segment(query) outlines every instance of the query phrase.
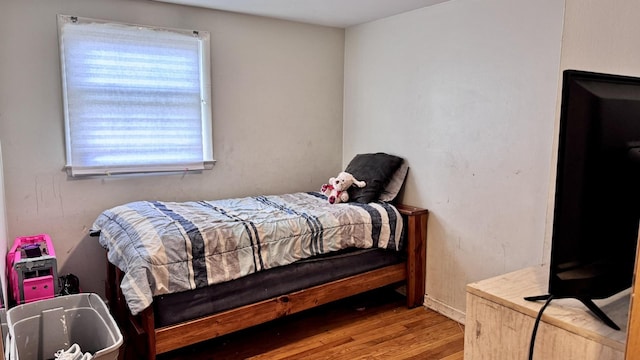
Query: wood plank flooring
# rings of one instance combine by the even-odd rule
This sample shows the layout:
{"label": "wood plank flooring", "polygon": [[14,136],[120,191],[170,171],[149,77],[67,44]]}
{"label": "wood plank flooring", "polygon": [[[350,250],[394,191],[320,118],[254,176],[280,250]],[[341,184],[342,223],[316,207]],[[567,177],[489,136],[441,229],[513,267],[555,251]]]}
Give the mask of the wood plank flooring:
{"label": "wood plank flooring", "polygon": [[391,289],[386,288],[355,296],[245,330],[158,356],[158,360],[251,359],[329,359],[333,360],[376,359],[441,359],[446,360],[463,359],[464,329],[462,325],[424,307],[409,309],[404,304],[405,298]]}

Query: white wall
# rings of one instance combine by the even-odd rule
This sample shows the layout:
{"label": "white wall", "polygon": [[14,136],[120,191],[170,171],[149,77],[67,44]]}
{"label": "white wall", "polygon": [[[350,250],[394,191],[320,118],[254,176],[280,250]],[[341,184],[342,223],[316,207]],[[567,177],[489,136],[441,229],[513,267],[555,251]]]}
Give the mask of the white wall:
{"label": "white wall", "polygon": [[343,163],[347,162],[358,152],[385,151],[406,157],[411,167],[402,202],[430,209],[427,254],[427,304],[462,321],[465,308],[465,284],[542,262],[559,68],[564,2],[556,0],[531,1],[521,0],[454,0],[445,3],[347,29],[345,51],[344,143]]}
{"label": "white wall", "polygon": [[633,0],[619,0],[611,2],[605,2],[594,0],[566,0],[565,24],[563,37],[561,65],[563,69],[570,68],[583,70],[640,76],[640,48],[638,44],[640,37],[640,23],[637,18],[640,13],[640,2]]}
{"label": "white wall", "polygon": [[[2,153],[2,146],[0,142],[0,283],[2,286],[2,301],[2,305],[6,304],[7,300],[7,294],[5,285],[6,283],[6,255],[8,248],[7,233],[5,200],[3,168]],[[0,352],[2,349],[0,346]],[[3,338],[0,342],[2,343]]]}
{"label": "white wall", "polygon": [[[640,77],[640,22],[637,17],[640,12],[640,2],[636,0],[619,0],[607,2],[595,0],[566,0],[566,6],[562,47],[561,70],[572,69]],[[556,128],[554,134],[557,134],[560,114],[560,92],[558,98],[556,113]],[[549,226],[545,246],[545,254],[550,255],[550,239],[551,227]],[[552,211],[548,213],[548,223],[552,224]],[[549,202],[552,206],[554,193],[550,193]],[[554,160],[557,150],[557,144],[554,144]],[[551,180],[555,183],[555,173]]]}
{"label": "white wall", "polygon": [[[179,200],[210,199],[248,195],[315,190],[341,169],[344,30],[141,0],[1,0],[0,9],[0,133],[4,154],[6,201],[9,238],[47,232],[53,239],[61,274],[70,272],[79,276],[83,290],[104,293],[105,253],[94,239],[86,236],[95,218],[102,210],[121,203],[141,199]],[[211,33],[214,156],[218,162],[213,170],[198,174],[100,178],[76,180],[67,178],[62,169],[65,163],[61,89],[56,17],[58,13],[148,25],[205,30]]]}

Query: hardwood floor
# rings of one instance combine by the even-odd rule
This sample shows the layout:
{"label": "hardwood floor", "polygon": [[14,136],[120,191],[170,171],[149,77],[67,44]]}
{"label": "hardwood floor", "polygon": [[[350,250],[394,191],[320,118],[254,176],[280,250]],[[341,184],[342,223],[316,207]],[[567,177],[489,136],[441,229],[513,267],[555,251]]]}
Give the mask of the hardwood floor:
{"label": "hardwood floor", "polygon": [[404,298],[391,289],[382,289],[353,297],[287,317],[245,330],[158,356],[158,360],[251,359],[329,359],[333,360],[374,359],[463,359],[464,329],[462,325],[424,307],[409,309],[404,305]]}

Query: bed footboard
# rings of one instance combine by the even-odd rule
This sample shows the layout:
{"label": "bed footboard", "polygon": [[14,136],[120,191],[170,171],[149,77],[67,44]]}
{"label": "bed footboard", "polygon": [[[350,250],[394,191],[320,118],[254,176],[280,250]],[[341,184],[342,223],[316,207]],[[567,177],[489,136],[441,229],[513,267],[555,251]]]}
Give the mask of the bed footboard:
{"label": "bed footboard", "polygon": [[399,212],[403,215],[406,227],[407,241],[406,245],[407,257],[406,263],[396,264],[273,298],[186,322],[164,327],[156,328],[154,322],[153,306],[149,307],[136,317],[131,316],[121,291],[118,285],[122,278],[122,272],[107,261],[108,266],[106,292],[108,302],[112,312],[125,334],[125,346],[121,351],[121,358],[139,359],[143,357],[150,360],[155,359],[157,355],[243,329],[327,303],[388,285],[406,281],[406,303],[408,307],[421,306],[424,301],[426,265],[426,247],[428,210],[404,205],[397,205]]}

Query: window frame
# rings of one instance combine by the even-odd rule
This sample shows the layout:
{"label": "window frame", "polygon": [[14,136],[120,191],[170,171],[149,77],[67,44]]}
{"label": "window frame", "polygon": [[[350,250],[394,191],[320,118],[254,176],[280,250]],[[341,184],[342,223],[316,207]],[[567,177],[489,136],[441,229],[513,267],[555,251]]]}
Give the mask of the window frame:
{"label": "window frame", "polygon": [[[210,33],[206,31],[169,28],[119,22],[59,14],[57,18],[62,87],[64,120],[66,159],[65,170],[70,177],[123,174],[134,174],[172,172],[186,172],[208,170],[212,169],[215,162],[213,155],[211,88]],[[197,37],[199,45],[200,87],[200,114],[202,150],[202,162],[182,162],[173,164],[137,165],[114,165],[84,166],[74,165],[72,153],[71,121],[79,121],[70,119],[68,104],[67,79],[63,33],[63,27],[72,24],[83,24],[95,23],[100,24],[111,24],[123,27],[131,27],[132,31],[142,28],[154,31],[164,31]]]}

